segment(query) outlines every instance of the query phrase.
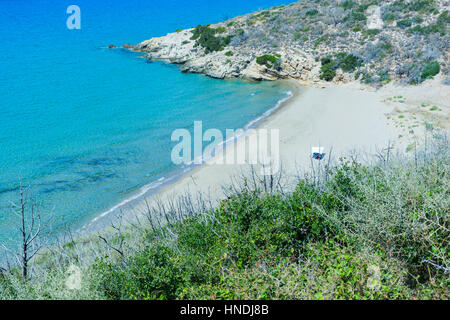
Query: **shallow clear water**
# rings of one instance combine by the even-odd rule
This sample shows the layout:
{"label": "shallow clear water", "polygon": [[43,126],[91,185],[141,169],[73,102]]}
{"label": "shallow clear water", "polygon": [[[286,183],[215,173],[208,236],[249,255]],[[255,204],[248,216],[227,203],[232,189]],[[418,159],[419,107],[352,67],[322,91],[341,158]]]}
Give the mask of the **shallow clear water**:
{"label": "shallow clear water", "polygon": [[19,176],[30,187],[27,192],[40,199],[42,216],[51,217],[55,231],[64,224],[79,226],[136,192],[144,186],[167,175],[177,167],[170,162],[170,152],[175,143],[170,140],[171,132],[178,127],[192,130],[194,120],[202,120],[204,128],[240,128],[272,107],[286,95],[287,87],[280,83],[254,83],[215,80],[199,75],[180,73],[178,67],[161,62],[148,63],[137,54],[119,49],[111,50],[105,49],[108,44],[138,43],[143,40],[199,24],[212,23],[237,15],[280,4],[285,1],[260,0],[242,1],[233,0],[221,1],[194,0],[190,1],[105,1],[75,1],[81,9],[81,30],[67,30],[67,1],[51,1],[1,0],[0,5],[0,98],[0,242],[12,236],[14,225],[10,201],[17,201]]}

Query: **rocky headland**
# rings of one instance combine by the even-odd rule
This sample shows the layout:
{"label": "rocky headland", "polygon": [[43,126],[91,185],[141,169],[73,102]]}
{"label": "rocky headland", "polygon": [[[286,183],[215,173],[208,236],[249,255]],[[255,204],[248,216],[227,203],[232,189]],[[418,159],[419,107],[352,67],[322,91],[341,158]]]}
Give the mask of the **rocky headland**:
{"label": "rocky headland", "polygon": [[449,84],[450,80],[447,76],[449,71],[450,39],[448,28],[450,22],[449,3],[443,0],[422,0],[402,1],[382,0],[376,1],[364,0],[325,1],[303,0],[289,5],[276,7],[237,17],[223,22],[177,31],[162,37],[152,38],[136,45],[123,45],[128,49],[144,53],[145,58],[152,60],[164,60],[178,64],[183,72],[201,73],[214,78],[239,78],[253,80],[295,79],[309,83],[358,83],[378,87],[393,81],[405,84],[418,84],[440,73],[444,83]]}

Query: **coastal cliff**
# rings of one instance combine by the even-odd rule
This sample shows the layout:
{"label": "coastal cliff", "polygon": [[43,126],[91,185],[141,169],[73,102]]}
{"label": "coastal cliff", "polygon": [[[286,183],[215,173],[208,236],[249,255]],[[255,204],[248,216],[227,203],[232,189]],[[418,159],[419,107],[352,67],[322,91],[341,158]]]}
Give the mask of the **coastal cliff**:
{"label": "coastal cliff", "polygon": [[450,40],[448,29],[450,19],[448,2],[442,0],[382,1],[325,1],[303,0],[289,5],[276,7],[237,17],[220,23],[182,30],[125,47],[145,54],[145,58],[152,60],[164,60],[178,64],[183,72],[201,73],[216,78],[240,78],[254,80],[294,79],[307,82],[325,82],[346,83],[356,81],[378,87],[393,80],[406,84],[417,84],[439,73],[447,75],[449,70]]}

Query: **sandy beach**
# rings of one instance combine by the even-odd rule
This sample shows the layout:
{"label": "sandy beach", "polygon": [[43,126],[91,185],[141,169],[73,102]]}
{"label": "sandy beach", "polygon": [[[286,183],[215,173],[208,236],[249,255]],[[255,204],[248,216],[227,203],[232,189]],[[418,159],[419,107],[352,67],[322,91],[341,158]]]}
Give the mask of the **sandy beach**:
{"label": "sandy beach", "polygon": [[[419,113],[415,111],[421,104],[430,105],[438,104],[440,109],[432,113],[444,127],[448,124],[449,106],[445,103],[449,100],[448,91],[437,79],[414,88],[395,86],[387,86],[377,91],[359,86],[320,85],[308,87],[291,80],[293,96],[275,111],[257,125],[257,129],[278,129],[280,141],[279,150],[283,175],[288,179],[284,184],[295,183],[297,175],[309,170],[311,166],[311,147],[322,146],[326,155],[323,161],[327,161],[330,156],[334,159],[344,156],[355,156],[361,158],[375,154],[390,146],[396,152],[404,152],[409,144],[423,134],[424,122],[430,119],[429,112],[423,110]],[[234,149],[237,150],[252,137],[252,133],[238,139],[234,146],[228,145],[223,152],[185,174],[174,182],[165,184],[155,192],[141,196],[97,218],[87,228],[95,224],[107,225],[107,221],[120,210],[125,217],[132,217],[147,211],[147,204],[153,204],[156,200],[166,202],[186,193],[196,194],[200,193],[213,202],[224,198],[224,190],[243,175],[249,176],[251,168],[250,164],[216,164]],[[404,131],[411,125],[415,125],[415,130]],[[409,113],[414,114],[414,118],[401,116]]]}

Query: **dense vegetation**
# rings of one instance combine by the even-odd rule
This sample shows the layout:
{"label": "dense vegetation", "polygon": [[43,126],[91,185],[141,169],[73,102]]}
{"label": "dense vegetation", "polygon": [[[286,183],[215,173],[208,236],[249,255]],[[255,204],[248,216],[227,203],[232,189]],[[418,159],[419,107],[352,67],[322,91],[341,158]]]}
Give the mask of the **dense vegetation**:
{"label": "dense vegetation", "polygon": [[428,63],[424,66],[421,76],[422,81],[423,80],[431,78],[437,74],[438,74],[440,70],[440,66],[438,62],[434,61],[432,61]]}
{"label": "dense vegetation", "polygon": [[261,56],[256,59],[256,62],[261,65],[265,65],[266,67],[271,68],[279,69],[280,67],[280,56],[278,56],[266,54]]}
{"label": "dense vegetation", "polygon": [[229,44],[232,37],[231,35],[225,36],[218,36],[216,35],[226,32],[225,28],[212,28],[208,25],[205,26],[199,25],[192,31],[192,35],[191,40],[196,40],[196,46],[201,46],[205,49],[205,53],[217,51],[221,51]]}
{"label": "dense vegetation", "polygon": [[[416,152],[414,159],[394,159],[386,153],[379,155],[380,161],[369,165],[343,159],[334,167],[315,167],[315,175],[304,176],[291,193],[270,186],[262,180],[247,178],[239,187],[235,186],[217,208],[209,208],[207,204],[195,206],[186,198],[167,210],[159,206],[156,211],[149,212],[149,226],[134,229],[133,235],[140,234],[135,242],[131,243],[131,236],[120,233],[110,241],[110,252],[100,248],[96,259],[89,265],[75,248],[80,244],[73,242],[64,244],[64,255],[55,255],[45,262],[45,269],[26,282],[12,270],[0,276],[0,298],[96,298],[119,299],[331,299],[405,299],[416,298],[449,299],[449,173],[450,156],[447,142],[443,141],[431,152]],[[66,269],[69,264],[78,264],[83,271],[83,287],[79,290],[69,290],[65,288]]]}
{"label": "dense vegetation", "polygon": [[362,59],[352,54],[341,53],[336,54],[335,60],[329,57],[325,57],[321,59],[321,70],[320,79],[328,81],[332,81],[336,75],[336,70],[340,68],[345,72],[351,72],[355,71],[358,67],[362,66]]}

